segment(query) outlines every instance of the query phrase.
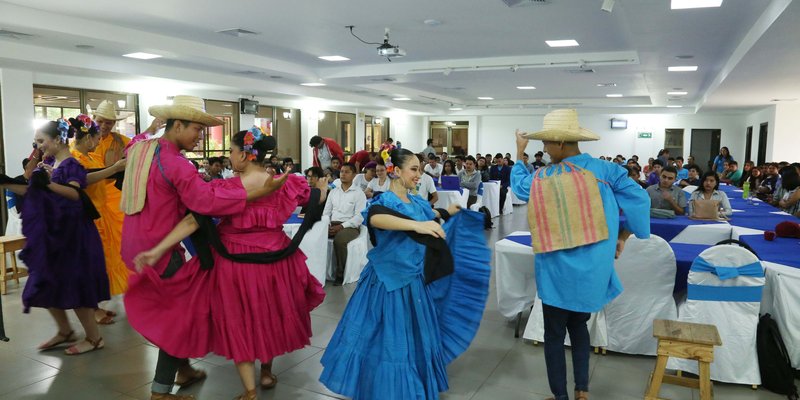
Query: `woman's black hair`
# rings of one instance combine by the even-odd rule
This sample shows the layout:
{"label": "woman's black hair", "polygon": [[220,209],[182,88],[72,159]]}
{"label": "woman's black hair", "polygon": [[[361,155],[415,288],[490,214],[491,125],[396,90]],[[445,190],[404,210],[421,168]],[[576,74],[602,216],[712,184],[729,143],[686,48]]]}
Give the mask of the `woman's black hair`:
{"label": "woman's black hair", "polygon": [[716,183],[714,189],[712,190],[718,190],[719,188],[720,181],[718,175],[713,171],[708,171],[702,175],[702,179],[701,182],[703,190],[704,192],[704,183],[707,177],[712,177],[714,178]]}
{"label": "woman's black hair", "polygon": [[[48,137],[52,139],[56,139],[61,142],[61,133],[58,128],[60,124],[56,121],[48,121],[40,127],[37,131],[42,133]],[[74,138],[74,132],[70,128],[67,135],[67,140],[63,143],[68,145],[69,138]]]}
{"label": "woman's black hair", "polygon": [[443,175],[445,175],[445,167],[448,165],[450,165],[450,174],[451,172],[454,176],[456,174],[455,163],[451,160],[447,160],[443,163],[442,174]]}
{"label": "woman's black hair", "polygon": [[[254,142],[252,146],[258,153],[255,161],[259,163],[263,162],[268,153],[272,152],[276,146],[276,142],[273,136],[262,135],[261,139]],[[248,131],[244,130],[245,131],[240,131],[233,135],[232,139],[232,143],[241,149],[244,149],[244,138]]]}
{"label": "woman's black hair", "polygon": [[417,157],[414,153],[406,149],[394,149],[390,154],[391,161],[393,165],[399,168],[403,169],[411,158],[412,157]]}
{"label": "woman's black hair", "polygon": [[85,125],[81,120],[74,118],[69,118],[70,125],[69,132],[74,135],[76,140],[81,140],[87,136],[96,136],[99,132],[97,125],[93,125],[89,126],[87,131],[83,131],[82,129]]}
{"label": "woman's black hair", "polygon": [[786,191],[790,191],[796,189],[800,184],[800,175],[795,167],[790,165],[786,171],[781,175],[781,183],[783,187]]}

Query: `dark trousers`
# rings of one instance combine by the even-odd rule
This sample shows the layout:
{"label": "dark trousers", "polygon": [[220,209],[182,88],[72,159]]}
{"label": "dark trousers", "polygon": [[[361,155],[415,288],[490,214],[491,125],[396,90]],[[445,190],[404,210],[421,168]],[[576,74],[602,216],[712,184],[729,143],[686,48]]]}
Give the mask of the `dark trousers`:
{"label": "dark trousers", "polygon": [[150,391],[157,393],[170,393],[172,390],[176,375],[179,368],[189,365],[189,360],[184,358],[178,358],[170,355],[163,350],[159,350],[154,380]]}
{"label": "dark trousers", "polygon": [[570,400],[567,391],[566,366],[564,346],[564,340],[568,329],[572,348],[573,371],[575,380],[575,390],[588,391],[590,344],[588,329],[586,324],[590,317],[589,313],[575,312],[543,304],[545,357],[549,386],[556,400]]}
{"label": "dark trousers", "polygon": [[506,199],[508,190],[508,186],[501,186],[500,191],[500,200],[499,209],[501,215],[503,212],[504,206]]}
{"label": "dark trousers", "polygon": [[[336,271],[335,275],[337,281],[343,281],[348,252],[347,247],[350,242],[358,238],[360,232],[360,228],[342,228],[333,238],[333,243],[336,260]],[[341,222],[332,222],[332,224],[341,224]]]}

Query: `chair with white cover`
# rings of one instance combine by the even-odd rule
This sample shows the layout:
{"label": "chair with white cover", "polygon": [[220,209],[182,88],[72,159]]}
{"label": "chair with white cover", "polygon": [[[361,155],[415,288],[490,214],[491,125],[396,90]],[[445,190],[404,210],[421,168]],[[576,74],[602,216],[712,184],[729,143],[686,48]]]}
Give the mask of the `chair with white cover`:
{"label": "chair with white cover", "polygon": [[[718,245],[703,251],[695,260],[689,272],[687,300],[678,307],[679,321],[716,325],[723,344],[715,349],[713,362],[710,367],[712,380],[731,383],[761,385],[760,373],[756,348],[756,330],[759,319],[760,302],[765,281],[763,266],[757,257],[751,252],[742,247],[727,245]],[[697,363],[685,360],[671,358],[666,368],[697,373]]]}
{"label": "chair with white cover", "polygon": [[615,262],[615,270],[625,290],[604,308],[607,327],[608,350],[627,354],[656,355],[657,341],[651,334],[654,319],[677,320],[677,308],[673,296],[676,268],[676,258],[668,242],[656,235],[651,235],[649,239],[637,239],[632,235],[626,242],[623,252]]}
{"label": "chair with white cover", "polygon": [[[536,343],[544,342],[543,304],[537,293],[522,339],[532,340]],[[601,348],[605,349],[608,344],[606,321],[605,313],[602,310],[597,313],[592,313],[587,324],[590,337],[590,345],[596,349]],[[565,337],[565,345],[570,345],[569,333]]]}
{"label": "chair with white cover", "polygon": [[[345,266],[344,276],[342,284],[347,284],[359,281],[361,273],[368,262],[367,255],[370,245],[367,226],[359,226],[359,236],[347,244],[347,250],[348,254]],[[333,239],[328,239],[328,251],[327,278],[330,280],[336,280],[336,256],[333,244]]]}
{"label": "chair with white cover", "polygon": [[[320,246],[321,243],[328,244],[327,239],[330,220],[329,216],[323,216],[320,221],[316,222],[307,232],[300,244],[299,249],[304,253],[307,258],[306,263],[309,270],[314,277],[324,286],[326,270],[328,265],[328,250],[321,251]],[[293,237],[300,225],[291,228],[291,232],[287,232],[288,236]]]}
{"label": "chair with white cover", "polygon": [[470,210],[474,211],[478,211],[483,205],[483,201],[484,187],[483,182],[480,182],[479,186],[478,187],[476,195],[477,199],[475,203],[470,207]]}

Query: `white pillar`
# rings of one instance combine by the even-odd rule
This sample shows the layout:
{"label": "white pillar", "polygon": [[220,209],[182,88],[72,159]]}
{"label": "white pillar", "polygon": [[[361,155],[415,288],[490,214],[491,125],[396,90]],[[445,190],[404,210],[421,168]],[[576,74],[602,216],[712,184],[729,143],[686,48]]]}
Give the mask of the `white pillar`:
{"label": "white pillar", "polygon": [[24,71],[8,69],[1,69],[0,74],[0,97],[2,101],[3,147],[6,174],[13,177],[22,174],[22,160],[31,154],[34,133],[33,74],[28,71]]}

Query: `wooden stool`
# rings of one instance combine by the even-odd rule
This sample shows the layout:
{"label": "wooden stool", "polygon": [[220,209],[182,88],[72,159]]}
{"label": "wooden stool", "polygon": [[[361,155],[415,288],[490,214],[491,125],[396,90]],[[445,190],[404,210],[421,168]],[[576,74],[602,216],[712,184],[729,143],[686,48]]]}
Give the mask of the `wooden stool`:
{"label": "wooden stool", "polygon": [[[21,235],[12,235],[8,236],[0,236],[0,254],[2,254],[2,258],[0,258],[0,271],[3,271],[0,275],[0,294],[5,295],[7,291],[7,281],[13,278],[19,286],[19,278],[28,276],[27,270],[20,272],[18,268],[15,252],[22,249],[25,245],[26,238]],[[6,262],[6,255],[11,254],[11,267],[7,269]]]}
{"label": "wooden stool", "polygon": [[[662,382],[692,388],[700,388],[700,400],[709,400],[713,399],[710,375],[710,364],[713,360],[714,347],[722,344],[717,328],[713,325],[699,324],[666,320],[655,320],[653,326],[653,336],[658,339],[657,360],[650,384],[645,395],[645,400],[657,400]],[[666,366],[669,357],[674,357],[697,360],[699,365],[699,379],[677,376],[665,375]]]}

